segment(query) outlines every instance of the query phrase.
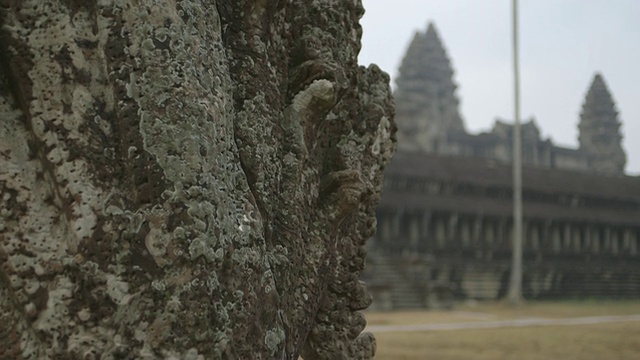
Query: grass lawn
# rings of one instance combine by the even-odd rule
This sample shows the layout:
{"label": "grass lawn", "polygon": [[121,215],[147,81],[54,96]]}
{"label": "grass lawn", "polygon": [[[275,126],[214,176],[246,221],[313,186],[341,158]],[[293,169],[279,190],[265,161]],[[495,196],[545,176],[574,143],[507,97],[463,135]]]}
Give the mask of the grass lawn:
{"label": "grass lawn", "polygon": [[[640,359],[640,322],[619,322],[588,325],[554,326],[540,326],[521,328],[505,328],[464,330],[400,332],[388,332],[380,331],[375,333],[378,345],[376,359],[402,360],[427,359],[466,359],[483,360],[506,359],[528,360],[541,359],[584,359],[588,360],[613,359]],[[515,308],[499,303],[457,306],[453,311],[394,312],[366,312],[368,325],[390,325],[490,321],[523,318],[566,318],[599,316],[640,314],[640,301],[569,301],[565,302],[529,302],[522,306]]]}

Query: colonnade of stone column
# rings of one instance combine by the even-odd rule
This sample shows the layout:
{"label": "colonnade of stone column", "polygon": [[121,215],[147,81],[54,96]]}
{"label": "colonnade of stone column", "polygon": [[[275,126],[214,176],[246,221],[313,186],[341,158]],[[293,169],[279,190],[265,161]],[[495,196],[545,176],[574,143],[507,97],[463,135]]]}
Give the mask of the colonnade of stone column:
{"label": "colonnade of stone column", "polygon": [[[492,249],[498,251],[510,250],[513,231],[511,219],[507,217],[493,216],[478,214],[465,214],[416,210],[412,211],[403,210],[387,211],[378,212],[378,231],[374,240],[374,247],[391,251],[417,251],[421,252],[448,249]],[[582,254],[637,255],[640,247],[640,227],[581,223],[568,221],[564,222],[553,220],[524,219],[524,252],[537,252],[555,254]]]}

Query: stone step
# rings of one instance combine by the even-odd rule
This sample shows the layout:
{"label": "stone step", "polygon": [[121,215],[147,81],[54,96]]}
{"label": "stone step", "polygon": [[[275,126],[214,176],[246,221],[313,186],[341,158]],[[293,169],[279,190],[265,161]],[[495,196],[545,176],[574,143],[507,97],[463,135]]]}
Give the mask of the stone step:
{"label": "stone step", "polygon": [[495,299],[498,297],[498,293],[501,287],[501,274],[497,273],[485,272],[486,273],[468,272],[463,278],[461,286],[468,297],[476,299]]}
{"label": "stone step", "polygon": [[392,297],[391,300],[394,307],[395,308],[402,306],[404,308],[406,308],[410,306],[414,306],[415,308],[419,308],[424,307],[424,305],[422,299],[416,298],[396,298]]}
{"label": "stone step", "polygon": [[422,296],[420,292],[392,261],[385,257],[378,256],[369,260],[367,267],[370,271],[370,278],[374,279],[378,282],[388,284],[392,286],[389,295],[391,303],[394,309],[416,309],[424,307]]}

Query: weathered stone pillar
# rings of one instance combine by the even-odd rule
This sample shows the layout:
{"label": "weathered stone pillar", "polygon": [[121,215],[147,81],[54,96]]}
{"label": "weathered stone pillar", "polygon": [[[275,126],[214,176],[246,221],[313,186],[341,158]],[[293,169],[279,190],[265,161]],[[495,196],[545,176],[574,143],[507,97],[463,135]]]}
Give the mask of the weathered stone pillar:
{"label": "weathered stone pillar", "polygon": [[570,251],[572,243],[572,231],[571,224],[569,223],[565,223],[563,228],[564,232],[563,239],[563,244],[562,248],[563,252],[567,252]]}
{"label": "weathered stone pillar", "polygon": [[584,252],[589,252],[592,248],[591,239],[589,235],[589,232],[591,227],[587,224],[583,224],[580,230],[582,242],[581,241],[582,246],[581,247]]}
{"label": "weathered stone pillar", "polygon": [[522,238],[523,252],[530,250],[531,246],[531,230],[532,224],[529,220],[523,219],[523,226],[522,230],[523,230]]}
{"label": "weathered stone pillar", "polygon": [[421,234],[421,239],[419,240],[426,243],[421,246],[428,248],[429,244],[430,240],[431,241],[429,233],[430,229],[431,221],[431,217],[432,215],[430,211],[426,210],[425,209],[422,213],[421,218],[421,226],[420,230]]}
{"label": "weathered stone pillar", "polygon": [[504,246],[507,248],[512,249],[513,245],[514,231],[514,226],[513,221],[510,221],[507,226],[506,234],[508,241]]}
{"label": "weathered stone pillar", "polygon": [[597,227],[591,226],[587,226],[587,231],[589,234],[589,238],[591,241],[591,249],[593,249],[593,253],[595,254],[599,254],[602,250],[600,244],[600,232],[599,232]]}
{"label": "weathered stone pillar", "polygon": [[470,220],[469,218],[465,218],[460,220],[460,235],[461,243],[462,247],[467,248],[470,246],[471,238],[471,229]]}
{"label": "weathered stone pillar", "polygon": [[630,245],[629,248],[629,253],[632,255],[637,255],[638,253],[638,246],[639,248],[638,240],[637,236],[633,232],[631,228],[625,228],[623,237],[624,236],[627,240],[628,239]]}
{"label": "weathered stone pillar", "polygon": [[540,247],[540,238],[539,225],[535,223],[531,223],[530,226],[530,249],[533,251],[538,251]]}
{"label": "weathered stone pillar", "polygon": [[620,229],[615,229],[612,231],[614,231],[619,235],[617,236],[621,239],[622,245],[622,251],[627,253],[628,254],[629,254],[631,246],[630,241],[624,237],[624,232],[620,231],[618,230]]}
{"label": "weathered stone pillar", "polygon": [[409,245],[412,250],[415,250],[420,239],[420,230],[421,226],[420,221],[421,218],[418,213],[415,212],[407,215],[407,219],[409,224]]}
{"label": "weathered stone pillar", "polygon": [[581,231],[578,225],[577,224],[573,230],[572,228],[572,248],[573,252],[578,253],[581,251],[582,246],[581,242],[582,240],[581,235]]}
{"label": "weathered stone pillar", "polygon": [[485,248],[490,248],[493,243],[494,243],[495,239],[495,225],[494,221],[486,219],[484,223],[484,240]]}
{"label": "weathered stone pillar", "polygon": [[612,232],[610,227],[606,225],[605,232],[605,237],[606,241],[608,244],[610,253],[616,255],[619,253],[619,246],[618,237]]}
{"label": "weathered stone pillar", "polygon": [[371,359],[376,346],[372,334],[360,334],[365,326],[364,315],[358,312],[371,302],[359,277],[365,263],[365,243],[375,232],[375,209],[381,193],[382,172],[394,152],[393,104],[388,76],[375,66],[359,67],[362,6],[359,0],[272,1],[224,0],[198,1],[130,0],[2,0],[0,12],[0,359],[253,359],[304,360]]}
{"label": "weathered stone pillar", "polygon": [[378,244],[381,246],[386,246],[390,242],[391,234],[392,222],[390,214],[386,212],[382,212],[378,215],[380,216],[379,230],[377,233]]}
{"label": "weathered stone pillar", "polygon": [[439,249],[443,247],[446,241],[447,234],[446,229],[446,219],[442,216],[438,216],[435,220],[435,238],[436,242],[435,247]]}
{"label": "weathered stone pillar", "polygon": [[603,253],[606,253],[611,254],[613,251],[612,246],[611,235],[607,228],[605,227],[603,231],[603,244],[602,249]]}
{"label": "weathered stone pillar", "polygon": [[477,215],[474,220],[473,222],[472,239],[472,246],[474,247],[478,247],[482,240],[483,228],[483,218],[481,215]]}
{"label": "weathered stone pillar", "polygon": [[404,217],[404,212],[402,209],[396,208],[396,211],[391,214],[390,213],[391,221],[391,236],[390,240],[393,241],[397,241],[397,238],[400,236],[401,232],[401,222],[403,215]]}
{"label": "weathered stone pillar", "polygon": [[550,232],[551,220],[547,219],[545,219],[542,224],[542,226],[540,236],[540,242],[541,250],[546,251],[551,250],[551,236]]}
{"label": "weathered stone pillar", "polygon": [[584,224],[582,230],[583,228],[584,245],[584,251],[586,252],[590,251],[593,252],[593,239],[591,236],[591,228],[588,224]]}
{"label": "weathered stone pillar", "polygon": [[625,247],[629,253],[629,255],[634,255],[638,254],[638,243],[632,238],[631,229],[627,227],[623,230],[622,235],[624,239]]}
{"label": "weathered stone pillar", "polygon": [[[503,246],[511,241],[511,237],[507,229],[508,223],[506,219],[500,216],[496,222],[496,231],[495,240],[493,243],[494,247],[498,246]],[[527,227],[522,227],[525,228]]]}
{"label": "weathered stone pillar", "polygon": [[447,227],[447,246],[448,246],[455,243],[455,244],[459,243],[456,241],[459,233],[458,225],[459,223],[459,215],[456,213],[450,213],[449,215]]}
{"label": "weathered stone pillar", "polygon": [[560,229],[561,224],[557,224],[557,225],[551,227],[551,248],[554,254],[559,254],[562,250],[562,241]]}

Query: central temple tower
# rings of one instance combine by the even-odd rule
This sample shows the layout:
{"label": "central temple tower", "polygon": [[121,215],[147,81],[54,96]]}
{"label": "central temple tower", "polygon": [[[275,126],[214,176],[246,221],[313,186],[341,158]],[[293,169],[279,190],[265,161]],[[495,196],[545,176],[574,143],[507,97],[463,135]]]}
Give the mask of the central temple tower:
{"label": "central temple tower", "polygon": [[459,112],[459,101],[455,93],[457,87],[453,80],[453,71],[448,57],[433,23],[429,23],[426,33],[417,32],[411,42],[399,69],[399,76],[396,82],[397,86],[394,96],[396,100],[397,108],[396,120],[399,125],[398,138],[399,150],[447,153],[448,139],[453,134],[465,133],[464,124]]}
{"label": "central temple tower", "polygon": [[615,108],[615,104],[601,74],[597,73],[594,78],[586,96],[580,116],[579,131],[579,139],[580,149],[588,155],[591,169],[596,172],[607,174],[623,174],[626,161],[626,156],[621,144],[622,136],[620,132],[621,123],[618,119],[618,113]]}

